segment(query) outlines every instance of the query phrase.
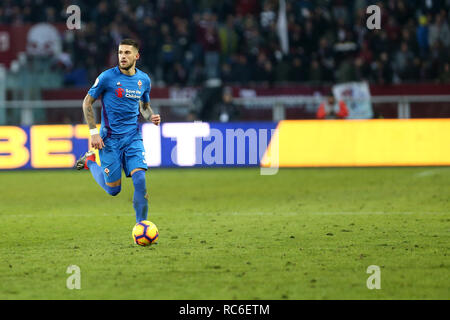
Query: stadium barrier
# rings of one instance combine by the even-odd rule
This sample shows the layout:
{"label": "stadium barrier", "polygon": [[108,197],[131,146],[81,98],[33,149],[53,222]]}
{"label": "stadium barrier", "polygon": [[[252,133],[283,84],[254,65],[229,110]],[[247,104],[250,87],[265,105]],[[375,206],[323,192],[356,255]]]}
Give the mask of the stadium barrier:
{"label": "stadium barrier", "polygon": [[[243,107],[250,116],[250,119],[276,122],[288,119],[305,119],[314,118],[318,107],[323,100],[324,96],[288,95],[282,96],[269,96],[241,97],[233,98],[234,105]],[[405,119],[416,118],[447,118],[450,113],[450,95],[430,95],[426,96],[416,95],[372,96],[370,101],[377,117]],[[26,127],[42,120],[36,119],[34,110],[48,110],[47,117],[57,110],[60,115],[70,115],[82,122],[81,99],[66,99],[64,100],[28,100],[0,101],[0,125],[9,124],[6,118],[6,110],[11,109],[17,116],[16,123]],[[153,111],[162,113],[166,121],[182,121],[187,118],[188,114],[196,108],[193,98],[183,97],[179,98],[151,98]],[[101,104],[97,100],[94,104],[95,110],[100,110]],[[346,101],[358,103],[358,100],[348,99]]]}
{"label": "stadium barrier", "polygon": [[[299,121],[232,123],[208,123],[204,122],[182,123],[164,123],[158,127],[148,123],[141,126],[147,162],[148,167],[239,167],[243,166],[282,167],[333,167],[384,166],[450,166],[450,150],[447,145],[450,140],[450,120],[441,119],[420,120],[366,120],[344,121],[317,121],[313,120]],[[89,149],[89,132],[86,125],[36,125],[27,127],[8,126],[0,127],[0,169],[34,169],[67,168],[73,167],[77,158]]]}
{"label": "stadium barrier", "polygon": [[[335,86],[336,90],[344,85],[349,86],[350,90],[341,90],[345,97],[350,112],[349,117],[356,119],[381,118],[391,119],[428,118],[450,118],[450,85],[424,84],[409,84],[388,86],[370,85],[370,98],[362,99],[361,90],[354,90],[355,83],[348,83]],[[0,65],[0,125],[16,125],[27,126],[37,124],[79,123],[83,121],[81,102],[86,94],[87,88],[43,89],[38,97],[19,86],[7,87],[2,79],[5,75]],[[276,122],[288,119],[315,119],[318,108],[331,88],[327,86],[315,87],[300,85],[294,86],[278,86],[273,88],[253,87],[231,87],[233,109],[239,110],[238,121],[271,121]],[[204,88],[188,87],[179,88],[175,87],[154,87],[151,94],[151,105],[155,112],[161,113],[164,121],[178,122],[192,119],[204,109],[211,109],[220,99],[202,100]],[[97,101],[94,105],[96,111],[100,117],[101,104]],[[369,105],[369,110],[361,110],[363,105]]]}

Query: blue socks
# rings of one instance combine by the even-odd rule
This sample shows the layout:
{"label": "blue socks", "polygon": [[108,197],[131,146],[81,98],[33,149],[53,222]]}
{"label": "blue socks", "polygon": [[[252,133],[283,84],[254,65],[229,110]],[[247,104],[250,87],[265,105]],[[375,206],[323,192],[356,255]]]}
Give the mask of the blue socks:
{"label": "blue socks", "polygon": [[121,190],[121,186],[113,187],[108,186],[105,181],[104,178],[102,169],[97,163],[90,160],[88,160],[87,163],[88,168],[89,168],[92,175],[97,183],[109,194],[113,196],[115,196],[119,194]]}
{"label": "blue socks", "polygon": [[[144,220],[147,220],[148,210],[148,197],[147,193],[145,175],[145,171],[140,170],[135,172],[132,176],[134,186],[134,190],[133,205],[136,215],[136,221],[137,223]],[[119,194],[121,190],[121,186],[113,187],[107,186],[103,174],[102,168],[95,162],[88,160],[87,165],[89,169],[96,182],[110,195],[115,196]]]}
{"label": "blue socks", "polygon": [[148,197],[146,187],[145,175],[145,171],[140,170],[135,172],[132,176],[135,192],[134,190],[133,204],[136,214],[136,221],[137,223],[144,220],[147,220],[148,208]]}

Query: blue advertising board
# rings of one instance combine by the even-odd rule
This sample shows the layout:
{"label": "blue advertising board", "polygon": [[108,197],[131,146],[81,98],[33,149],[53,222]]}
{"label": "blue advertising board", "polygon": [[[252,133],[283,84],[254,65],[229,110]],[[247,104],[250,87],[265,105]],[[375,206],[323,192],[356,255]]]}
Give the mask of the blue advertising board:
{"label": "blue advertising board", "polygon": [[[263,156],[275,131],[277,123],[269,122],[222,123],[190,122],[192,123],[162,123],[160,127],[150,123],[142,124],[141,129],[148,167],[222,167],[259,166]],[[86,125],[37,125],[28,127],[5,126],[0,128],[0,170],[17,169],[68,168],[73,167],[77,158],[89,149],[89,131]]]}

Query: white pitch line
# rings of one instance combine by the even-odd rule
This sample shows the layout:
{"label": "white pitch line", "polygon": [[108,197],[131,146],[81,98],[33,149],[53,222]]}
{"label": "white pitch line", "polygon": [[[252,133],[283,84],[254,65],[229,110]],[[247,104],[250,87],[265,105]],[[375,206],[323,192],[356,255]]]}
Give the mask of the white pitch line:
{"label": "white pitch line", "polygon": [[437,169],[432,169],[426,170],[413,174],[414,177],[420,178],[432,176],[436,175],[440,173],[447,172],[449,171],[441,168]]}
{"label": "white pitch line", "polygon": [[[380,211],[378,212],[201,212],[191,213],[191,215],[200,216],[208,215],[213,217],[219,214],[222,216],[236,216],[240,215],[245,216],[290,216],[313,215],[394,215],[431,214],[448,214],[449,212],[386,212]],[[85,214],[81,213],[79,214],[0,214],[0,221],[3,219],[31,218],[42,217],[56,218],[77,217],[92,217],[94,218],[99,216],[112,218],[117,217],[134,217],[134,213],[112,214],[105,213],[101,214]],[[153,212],[152,215],[158,214],[157,215],[165,216],[169,213],[159,212],[157,213]]]}
{"label": "white pitch line", "polygon": [[[234,215],[267,215],[288,216],[311,215],[389,215],[393,214],[398,215],[424,214],[444,214],[444,212],[384,212],[381,211],[377,212],[259,212],[251,213],[233,212],[229,214]],[[222,214],[226,215],[225,213]]]}

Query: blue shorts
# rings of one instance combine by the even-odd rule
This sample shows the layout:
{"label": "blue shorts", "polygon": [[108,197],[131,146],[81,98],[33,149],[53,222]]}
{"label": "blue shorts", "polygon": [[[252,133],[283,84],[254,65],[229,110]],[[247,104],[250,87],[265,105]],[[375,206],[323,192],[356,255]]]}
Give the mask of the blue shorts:
{"label": "blue shorts", "polygon": [[145,158],[145,151],[141,134],[141,133],[137,131],[126,135],[117,137],[112,136],[108,137],[102,137],[105,146],[99,150],[99,154],[102,168],[105,180],[108,184],[120,180],[121,179],[122,167],[127,177],[130,177],[133,170],[139,168],[147,170],[148,168]]}

